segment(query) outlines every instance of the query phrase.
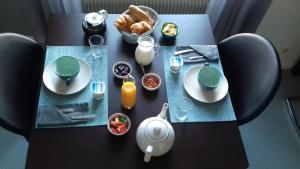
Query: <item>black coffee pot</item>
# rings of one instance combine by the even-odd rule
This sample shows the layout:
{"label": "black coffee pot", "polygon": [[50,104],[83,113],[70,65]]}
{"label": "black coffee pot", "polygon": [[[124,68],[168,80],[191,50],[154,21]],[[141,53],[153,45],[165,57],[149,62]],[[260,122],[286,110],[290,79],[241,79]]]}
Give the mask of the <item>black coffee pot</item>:
{"label": "black coffee pot", "polygon": [[106,24],[105,20],[106,20],[108,14],[106,10],[101,10],[97,12],[94,12],[86,14],[82,22],[82,26],[83,30],[88,36],[98,34],[102,35],[105,33],[106,29]]}

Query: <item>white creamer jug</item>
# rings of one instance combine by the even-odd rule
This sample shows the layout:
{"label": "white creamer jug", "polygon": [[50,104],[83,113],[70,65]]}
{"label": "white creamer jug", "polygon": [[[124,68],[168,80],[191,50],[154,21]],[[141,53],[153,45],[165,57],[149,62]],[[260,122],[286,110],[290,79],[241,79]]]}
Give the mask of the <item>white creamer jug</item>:
{"label": "white creamer jug", "polygon": [[151,64],[154,59],[154,57],[158,54],[160,47],[160,45],[156,43],[154,43],[154,41],[153,37],[149,36],[140,36],[138,39],[138,45],[135,52],[135,58],[137,62],[141,65],[147,65]]}

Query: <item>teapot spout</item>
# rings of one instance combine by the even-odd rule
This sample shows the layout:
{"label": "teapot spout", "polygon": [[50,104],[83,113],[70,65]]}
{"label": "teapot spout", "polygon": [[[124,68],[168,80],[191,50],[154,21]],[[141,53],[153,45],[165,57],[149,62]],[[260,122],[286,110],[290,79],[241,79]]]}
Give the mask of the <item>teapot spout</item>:
{"label": "teapot spout", "polygon": [[164,103],[163,105],[160,113],[157,117],[159,117],[163,119],[167,120],[167,113],[168,107],[168,103]]}

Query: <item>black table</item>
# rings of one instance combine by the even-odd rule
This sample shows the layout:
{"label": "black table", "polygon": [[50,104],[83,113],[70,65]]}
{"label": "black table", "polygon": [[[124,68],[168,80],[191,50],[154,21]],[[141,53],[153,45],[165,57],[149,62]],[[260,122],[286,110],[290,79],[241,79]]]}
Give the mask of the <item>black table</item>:
{"label": "black table", "polygon": [[[105,44],[109,46],[109,74],[108,78],[109,102],[109,115],[118,112],[124,112],[131,118],[132,124],[131,129],[125,136],[119,137],[112,136],[107,130],[106,126],[71,128],[33,130],[30,138],[29,145],[26,168],[31,169],[110,169],[116,168],[121,169],[147,168],[164,169],[187,169],[214,168],[243,169],[248,167],[248,163],[241,138],[238,126],[236,122],[212,122],[172,124],[176,134],[175,144],[171,151],[165,155],[160,157],[153,157],[148,164],[143,162],[144,155],[136,145],[135,136],[138,125],[145,119],[152,116],[156,116],[160,112],[162,104],[167,101],[166,90],[163,69],[163,61],[161,56],[156,57],[152,65],[145,68],[147,72],[154,72],[159,74],[163,78],[161,88],[156,92],[148,92],[143,89],[140,83],[137,83],[137,103],[135,108],[131,111],[122,110],[120,102],[120,90],[121,82],[113,77],[110,67],[117,61],[122,60],[130,62],[134,69],[133,74],[137,81],[141,81],[142,73],[135,61],[134,56],[136,45],[131,45],[124,42],[120,34],[112,24],[118,15],[109,15],[107,21],[107,30],[104,36],[105,40]],[[208,17],[207,15],[161,15],[161,22],[172,21],[176,22],[180,29],[180,33],[175,42],[165,42],[162,38],[160,33],[161,23],[154,33],[155,39],[162,45],[187,45],[191,44],[210,45],[215,44]],[[84,34],[81,28],[81,22],[84,16],[82,13],[77,15],[53,15],[49,21],[48,32],[47,45],[88,45],[87,38]]]}

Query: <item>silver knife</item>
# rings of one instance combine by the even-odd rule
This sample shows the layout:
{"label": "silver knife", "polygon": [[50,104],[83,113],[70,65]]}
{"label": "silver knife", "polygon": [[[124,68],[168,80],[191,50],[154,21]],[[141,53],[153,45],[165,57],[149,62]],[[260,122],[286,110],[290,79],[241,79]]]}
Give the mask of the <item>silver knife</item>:
{"label": "silver knife", "polygon": [[205,54],[204,56],[203,54],[204,53],[198,52],[200,51],[196,49],[193,45],[189,45],[190,48],[193,49],[194,52],[198,53],[198,54],[203,56],[206,58]]}
{"label": "silver knife", "polygon": [[73,120],[92,120],[96,118],[96,115],[92,114],[88,115],[78,115],[70,116],[70,119]]}
{"label": "silver knife", "polygon": [[192,60],[201,59],[199,58],[203,58],[205,57],[198,55],[200,56],[191,56],[186,59]]}
{"label": "silver knife", "polygon": [[187,58],[183,58],[183,62],[185,63],[189,63],[202,62],[206,62],[207,60],[203,58],[205,57],[202,56],[191,56]]}
{"label": "silver knife", "polygon": [[196,48],[191,45],[188,46],[192,49],[187,49],[174,52],[174,55],[178,55],[191,52],[195,52],[200,55],[205,56],[203,57],[207,59],[208,58],[204,55],[202,54],[204,53],[199,52]]}
{"label": "silver knife", "polygon": [[186,50],[182,50],[174,52],[174,55],[178,55],[190,52],[191,52],[195,51],[192,49],[184,49]]}
{"label": "silver knife", "polygon": [[64,108],[62,109],[58,109],[63,113],[73,113],[75,110],[72,108]]}

